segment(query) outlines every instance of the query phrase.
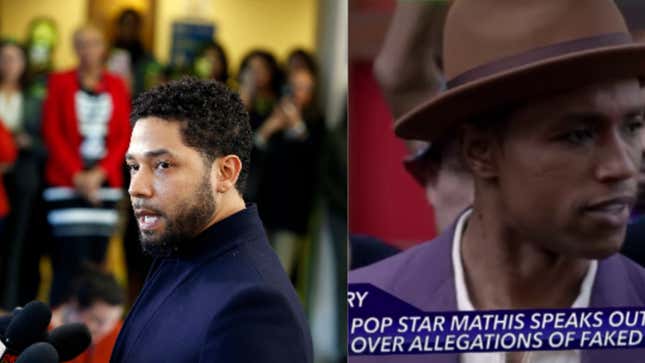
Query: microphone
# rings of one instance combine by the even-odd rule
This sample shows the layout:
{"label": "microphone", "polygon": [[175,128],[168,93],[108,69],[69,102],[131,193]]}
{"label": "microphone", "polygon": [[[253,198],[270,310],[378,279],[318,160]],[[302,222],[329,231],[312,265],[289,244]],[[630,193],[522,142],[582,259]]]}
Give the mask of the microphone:
{"label": "microphone", "polygon": [[47,333],[47,328],[51,318],[51,311],[48,306],[41,302],[37,301],[32,301],[25,306],[22,310],[18,311],[8,324],[3,341],[0,341],[0,363],[9,363],[14,362],[17,357],[24,349],[37,342],[45,340]]}
{"label": "microphone", "polygon": [[0,338],[4,338],[6,331],[7,328],[13,317],[13,314],[9,314],[1,316],[0,317]]}
{"label": "microphone", "polygon": [[16,363],[59,363],[59,356],[55,348],[50,344],[46,342],[39,342],[30,346],[21,353],[15,362]]}
{"label": "microphone", "polygon": [[59,355],[60,361],[65,362],[73,359],[82,353],[90,346],[92,339],[89,329],[83,323],[72,323],[63,325],[50,331],[47,341],[55,348]]}
{"label": "microphone", "polygon": [[9,324],[15,315],[21,310],[22,310],[22,307],[16,307],[13,311],[4,315],[0,316],[0,340],[2,340],[5,336],[6,330]]}

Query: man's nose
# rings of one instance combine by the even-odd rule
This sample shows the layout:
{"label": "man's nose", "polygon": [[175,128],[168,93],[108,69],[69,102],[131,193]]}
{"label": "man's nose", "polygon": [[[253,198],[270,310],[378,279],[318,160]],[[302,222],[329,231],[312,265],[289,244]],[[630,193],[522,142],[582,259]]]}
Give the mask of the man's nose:
{"label": "man's nose", "polygon": [[634,142],[625,139],[619,132],[614,132],[599,150],[599,159],[596,170],[596,175],[597,179],[603,182],[611,182],[620,181],[637,177],[642,159],[642,148],[640,141]]}
{"label": "man's nose", "polygon": [[133,174],[131,176],[128,192],[131,198],[148,198],[152,197],[153,193],[153,189],[151,177],[143,170],[140,170]]}

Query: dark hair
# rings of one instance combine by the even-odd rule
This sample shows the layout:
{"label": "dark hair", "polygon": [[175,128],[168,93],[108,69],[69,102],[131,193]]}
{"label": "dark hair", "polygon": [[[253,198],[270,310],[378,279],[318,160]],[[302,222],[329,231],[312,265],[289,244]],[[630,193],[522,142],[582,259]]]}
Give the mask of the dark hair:
{"label": "dark hair", "polygon": [[95,303],[101,301],[113,306],[123,305],[125,300],[123,289],[117,282],[113,275],[100,269],[99,267],[87,263],[83,265],[82,272],[72,285],[70,297],[75,298],[78,303],[80,309],[84,310],[91,307]]}
{"label": "dark hair", "polygon": [[214,50],[217,56],[222,64],[223,69],[223,73],[218,81],[223,82],[221,83],[226,83],[229,77],[228,67],[229,67],[228,63],[228,59],[225,51],[221,45],[217,41],[213,41],[204,45],[204,46],[198,54],[203,55],[209,50]]}
{"label": "dark hair", "polygon": [[432,142],[420,157],[426,168],[432,168],[436,170],[449,170],[456,173],[465,173],[469,172],[468,167],[461,156],[460,149],[460,142],[457,134],[454,131],[447,136]]}
{"label": "dark hair", "polygon": [[[12,46],[18,48],[22,55],[24,63],[24,69],[19,79],[20,89],[24,91],[28,85],[28,69],[27,69],[29,62],[28,62],[26,49],[22,45],[15,41],[8,39],[2,39],[0,42],[0,50],[8,46]],[[3,82],[3,78],[4,78],[2,74],[0,74],[0,82]]]}
{"label": "dark hair", "polygon": [[282,71],[275,57],[269,52],[264,50],[256,49],[246,54],[241,61],[238,73],[238,82],[241,82],[240,77],[246,68],[248,67],[251,60],[256,57],[261,59],[265,62],[269,69],[269,73],[271,74],[271,87],[277,97],[279,97],[282,89],[284,76]]}
{"label": "dark hair", "polygon": [[[511,117],[518,107],[517,103],[508,104],[489,110],[483,112],[470,118],[469,120],[465,121],[464,125],[468,125],[483,133],[488,134],[499,147],[503,146],[506,140],[506,134]],[[460,150],[463,142],[463,129],[459,127],[450,132],[450,137],[458,142],[458,147],[457,164],[453,164],[459,169],[470,170],[466,161]]]}
{"label": "dark hair", "polygon": [[313,55],[305,50],[300,48],[292,50],[289,54],[287,58],[287,68],[294,58],[300,58],[304,62],[305,66],[310,73],[315,77],[317,76],[317,64],[315,60]]}
{"label": "dark hair", "polygon": [[511,117],[521,104],[517,103],[513,103],[500,106],[482,113],[470,119],[468,122],[479,130],[487,133],[493,136],[500,146],[504,143],[506,134]]}
{"label": "dark hair", "polygon": [[140,26],[141,25],[143,20],[141,14],[136,10],[132,8],[126,8],[118,15],[116,19],[116,23],[120,25],[125,21],[127,17],[132,17],[138,26]]}
{"label": "dark hair", "polygon": [[217,157],[232,154],[238,155],[242,162],[242,168],[236,184],[237,189],[242,195],[248,174],[252,144],[252,133],[249,121],[249,117],[238,95],[232,92],[225,84],[212,80],[200,80],[189,76],[154,88],[141,94],[134,100],[132,112],[130,118],[133,125],[141,118],[150,117],[157,117],[170,122],[181,122],[182,137],[185,144],[198,150],[209,164]]}

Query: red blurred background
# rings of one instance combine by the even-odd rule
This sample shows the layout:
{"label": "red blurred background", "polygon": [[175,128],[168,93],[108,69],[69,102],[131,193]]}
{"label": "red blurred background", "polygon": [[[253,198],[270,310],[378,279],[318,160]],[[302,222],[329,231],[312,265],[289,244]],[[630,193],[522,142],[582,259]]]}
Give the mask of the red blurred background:
{"label": "red blurred background", "polygon": [[425,198],[425,192],[403,168],[402,161],[407,153],[405,144],[394,136],[392,116],[382,96],[378,85],[372,73],[372,64],[381,46],[395,6],[395,0],[351,0],[349,10],[349,199],[349,233],[354,234],[366,234],[380,238],[397,247],[404,248],[425,240],[429,240],[436,235],[433,212]]}

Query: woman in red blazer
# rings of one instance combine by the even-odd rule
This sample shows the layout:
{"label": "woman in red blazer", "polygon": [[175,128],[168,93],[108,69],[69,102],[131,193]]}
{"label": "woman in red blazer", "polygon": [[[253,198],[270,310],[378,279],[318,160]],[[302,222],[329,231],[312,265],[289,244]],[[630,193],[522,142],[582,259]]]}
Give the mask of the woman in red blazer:
{"label": "woman in red blazer", "polygon": [[85,25],[74,33],[74,46],[80,65],[75,69],[50,75],[43,113],[43,136],[49,152],[45,173],[48,186],[44,195],[49,207],[48,218],[57,245],[52,258],[54,273],[50,302],[54,305],[60,303],[68,287],[69,283],[78,272],[81,263],[86,260],[99,264],[103,262],[109,238],[113,232],[118,218],[116,204],[121,199],[123,179],[122,166],[130,135],[129,115],[130,109],[130,98],[124,82],[116,76],[105,71],[103,65],[105,50],[104,38],[97,28]]}
{"label": "woman in red blazer", "polygon": [[2,174],[7,170],[14,161],[16,159],[17,153],[12,135],[4,126],[2,122],[0,122],[0,233],[2,230],[2,224],[9,211],[9,205],[2,178]]}

